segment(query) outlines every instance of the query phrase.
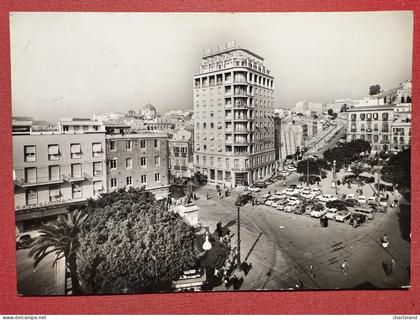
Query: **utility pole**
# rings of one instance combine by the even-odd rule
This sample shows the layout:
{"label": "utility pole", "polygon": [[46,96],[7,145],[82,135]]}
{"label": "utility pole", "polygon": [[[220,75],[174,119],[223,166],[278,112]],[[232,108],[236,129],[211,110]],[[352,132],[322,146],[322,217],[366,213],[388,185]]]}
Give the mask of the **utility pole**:
{"label": "utility pole", "polygon": [[237,251],[237,267],[240,272],[241,270],[241,262],[240,245],[240,208],[238,205],[237,212]]}
{"label": "utility pole", "polygon": [[380,182],[380,159],[379,150],[380,148],[379,139],[378,137],[378,141],[377,158],[377,168],[378,172],[377,179],[378,179],[377,184],[376,203],[378,204],[379,202],[379,198]]}

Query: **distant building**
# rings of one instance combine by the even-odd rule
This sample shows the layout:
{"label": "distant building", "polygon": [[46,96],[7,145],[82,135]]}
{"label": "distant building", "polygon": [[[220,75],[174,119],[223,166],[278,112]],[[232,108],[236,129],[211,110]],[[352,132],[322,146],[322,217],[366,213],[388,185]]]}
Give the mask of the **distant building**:
{"label": "distant building", "polygon": [[238,185],[249,184],[272,173],[275,161],[274,148],[274,122],[273,118],[274,80],[264,63],[264,58],[246,49],[239,48],[233,41],[214,48],[204,50],[199,74],[194,76],[194,114],[195,150],[194,163],[195,171],[207,176],[210,183]]}
{"label": "distant building", "polygon": [[294,107],[296,114],[302,113],[300,114],[307,114],[307,112],[315,114],[322,114],[323,110],[324,107],[325,109],[325,104],[317,102],[305,101],[300,101],[295,104],[295,109]]}
{"label": "distant building", "polygon": [[138,188],[144,187],[155,194],[166,197],[169,191],[168,145],[168,135],[164,133],[142,132],[134,134],[106,134],[107,182],[107,187],[110,192],[119,188],[125,188],[129,187]]}
{"label": "distant building", "polygon": [[[59,130],[33,132],[28,121],[20,122],[14,119],[13,146],[16,224],[18,229],[22,231],[34,228],[47,221],[56,219],[57,215],[66,212],[68,204],[82,202],[101,193],[106,192],[105,147],[105,132],[98,122],[79,119],[74,120],[68,119],[60,121]],[[20,130],[26,126],[27,130]]]}
{"label": "distant building", "polygon": [[349,98],[345,98],[343,99],[337,99],[327,104],[326,105],[325,109],[322,111],[326,112],[330,109],[334,110],[333,111],[333,113],[339,113],[345,108],[343,107],[347,107],[353,104],[353,101]]}
{"label": "distant building", "polygon": [[114,112],[108,112],[104,113],[94,114],[92,117],[93,120],[102,121],[116,121],[121,120],[125,118],[125,114],[124,113]]}
{"label": "distant building", "polygon": [[193,155],[193,135],[190,131],[183,129],[177,129],[173,134],[169,141],[170,165],[170,173],[173,178],[186,177],[190,178],[194,176]]}

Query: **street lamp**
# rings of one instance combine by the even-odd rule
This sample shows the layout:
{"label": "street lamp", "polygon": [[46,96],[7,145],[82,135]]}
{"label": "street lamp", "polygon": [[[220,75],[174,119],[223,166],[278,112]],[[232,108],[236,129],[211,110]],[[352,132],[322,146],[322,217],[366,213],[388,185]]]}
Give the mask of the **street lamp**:
{"label": "street lamp", "polygon": [[202,246],[203,250],[207,251],[211,250],[212,246],[212,245],[209,240],[209,237],[208,232],[206,232],[205,241]]}
{"label": "street lamp", "polygon": [[238,206],[237,211],[237,267],[240,272],[241,270],[241,265],[240,248],[240,206]]}

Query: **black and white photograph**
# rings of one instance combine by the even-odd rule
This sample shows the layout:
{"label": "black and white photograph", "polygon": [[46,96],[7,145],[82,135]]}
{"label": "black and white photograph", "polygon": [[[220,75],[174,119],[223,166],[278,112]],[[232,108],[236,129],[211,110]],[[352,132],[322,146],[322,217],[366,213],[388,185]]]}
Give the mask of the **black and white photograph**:
{"label": "black and white photograph", "polygon": [[22,296],[127,294],[171,292],[338,290],[353,289],[370,290],[410,288],[410,188],[413,22],[413,11],[372,11],[368,12],[221,13],[11,12],[10,17],[13,165],[16,242],[17,294]]}

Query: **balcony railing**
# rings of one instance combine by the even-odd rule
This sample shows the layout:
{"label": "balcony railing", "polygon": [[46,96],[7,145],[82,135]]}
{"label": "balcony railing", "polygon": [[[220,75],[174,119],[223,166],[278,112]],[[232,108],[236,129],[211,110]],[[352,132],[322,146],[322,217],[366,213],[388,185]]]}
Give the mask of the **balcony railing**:
{"label": "balcony railing", "polygon": [[60,184],[64,182],[64,175],[60,175],[56,177],[48,177],[42,178],[38,177],[33,179],[25,179],[15,180],[15,185],[23,188],[30,187],[45,185]]}

